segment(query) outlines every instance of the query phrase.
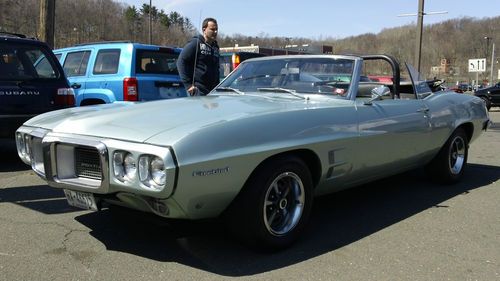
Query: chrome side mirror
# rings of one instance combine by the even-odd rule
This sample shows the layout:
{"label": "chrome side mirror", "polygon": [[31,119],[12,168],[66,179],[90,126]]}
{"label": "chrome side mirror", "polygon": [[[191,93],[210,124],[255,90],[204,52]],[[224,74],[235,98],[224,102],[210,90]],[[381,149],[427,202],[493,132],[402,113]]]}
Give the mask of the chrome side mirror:
{"label": "chrome side mirror", "polygon": [[371,105],[373,101],[380,100],[385,96],[389,96],[390,95],[390,91],[389,87],[382,85],[381,86],[371,89],[371,95],[372,95],[371,99],[365,102],[365,105]]}
{"label": "chrome side mirror", "polygon": [[386,86],[382,86],[384,85],[380,86],[379,86],[371,90],[372,97],[373,99],[375,97],[379,99],[383,97],[384,96],[390,95],[390,89]]}

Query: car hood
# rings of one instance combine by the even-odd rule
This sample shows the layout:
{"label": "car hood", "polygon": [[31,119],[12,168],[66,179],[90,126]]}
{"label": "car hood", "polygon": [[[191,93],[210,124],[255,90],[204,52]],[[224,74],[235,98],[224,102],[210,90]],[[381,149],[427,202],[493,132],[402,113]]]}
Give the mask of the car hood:
{"label": "car hood", "polygon": [[181,138],[198,130],[236,120],[264,114],[272,114],[283,111],[291,111],[319,105],[314,102],[295,97],[289,98],[282,98],[246,95],[237,96],[233,95],[193,97],[138,103],[126,102],[94,106],[80,107],[55,111],[40,115],[27,121],[25,125],[44,128],[60,133],[68,133],[141,142],[145,142],[156,135],[168,132],[168,143],[172,144]]}

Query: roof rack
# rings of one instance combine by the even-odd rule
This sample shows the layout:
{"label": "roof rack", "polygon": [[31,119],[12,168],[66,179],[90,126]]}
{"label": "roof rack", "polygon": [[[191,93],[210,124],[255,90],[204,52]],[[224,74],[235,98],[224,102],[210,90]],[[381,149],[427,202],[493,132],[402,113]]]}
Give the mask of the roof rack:
{"label": "roof rack", "polygon": [[88,45],[103,44],[121,43],[135,43],[135,42],[128,40],[123,40],[119,41],[106,41],[92,42],[76,44],[73,46],[84,46]]}
{"label": "roof rack", "polygon": [[13,37],[24,38],[28,38],[25,35],[21,34],[8,32],[2,31],[0,31],[0,34],[8,35],[8,36]]}

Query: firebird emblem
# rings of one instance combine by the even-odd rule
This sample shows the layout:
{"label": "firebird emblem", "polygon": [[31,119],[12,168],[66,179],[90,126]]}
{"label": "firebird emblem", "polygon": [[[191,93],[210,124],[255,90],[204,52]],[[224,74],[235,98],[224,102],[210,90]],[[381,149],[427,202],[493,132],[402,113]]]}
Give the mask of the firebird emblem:
{"label": "firebird emblem", "polygon": [[229,172],[229,167],[224,167],[226,168],[218,168],[202,171],[193,171],[192,175],[194,176],[192,177],[201,176],[207,176],[219,174],[224,174]]}

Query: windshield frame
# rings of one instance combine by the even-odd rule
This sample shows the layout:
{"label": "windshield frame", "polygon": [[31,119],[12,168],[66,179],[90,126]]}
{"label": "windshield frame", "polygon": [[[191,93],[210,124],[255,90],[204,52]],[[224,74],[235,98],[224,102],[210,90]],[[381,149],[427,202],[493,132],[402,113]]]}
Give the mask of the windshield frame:
{"label": "windshield frame", "polygon": [[[291,90],[298,95],[318,95],[344,99],[352,99],[352,89],[356,87],[358,82],[358,77],[361,70],[361,58],[356,56],[338,55],[294,55],[292,56],[281,56],[265,57],[248,59],[243,62],[218,85],[218,87],[225,88],[233,88],[245,94],[259,95],[273,93],[284,93],[284,91],[259,91],[258,88],[278,88]],[[258,79],[272,80],[273,79],[283,79],[293,76],[301,77],[294,81],[301,84],[302,88],[298,88],[283,84],[270,85],[261,83]],[[333,71],[340,69],[346,69],[350,71],[342,73]],[[310,69],[315,67],[319,68],[318,72],[311,72]],[[258,71],[259,67],[263,68],[268,67],[273,69]],[[252,81],[255,84],[243,83],[247,79]],[[216,87],[212,93],[220,94]],[[338,88],[342,88],[337,93],[333,90]],[[267,83],[273,83],[275,82],[264,81]],[[337,79],[330,79],[335,76]],[[330,80],[326,80],[329,76]]]}

